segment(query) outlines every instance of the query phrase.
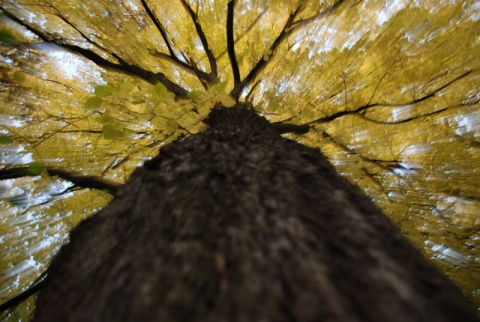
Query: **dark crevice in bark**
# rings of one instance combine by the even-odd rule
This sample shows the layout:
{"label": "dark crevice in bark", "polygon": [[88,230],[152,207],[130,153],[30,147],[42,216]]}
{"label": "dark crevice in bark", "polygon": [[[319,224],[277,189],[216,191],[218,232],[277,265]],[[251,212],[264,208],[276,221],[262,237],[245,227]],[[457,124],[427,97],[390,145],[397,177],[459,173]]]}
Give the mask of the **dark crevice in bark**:
{"label": "dark crevice in bark", "polygon": [[163,147],[159,155],[136,170],[107,207],[82,223],[72,232],[70,243],[63,247],[52,262],[45,289],[39,292],[36,313],[37,321],[334,321],[402,322],[407,321],[475,321],[474,313],[459,290],[444,276],[434,269],[367,197],[337,173],[319,151],[282,138],[271,124],[250,110],[238,106],[228,109],[214,109],[205,121],[210,127],[207,131]]}

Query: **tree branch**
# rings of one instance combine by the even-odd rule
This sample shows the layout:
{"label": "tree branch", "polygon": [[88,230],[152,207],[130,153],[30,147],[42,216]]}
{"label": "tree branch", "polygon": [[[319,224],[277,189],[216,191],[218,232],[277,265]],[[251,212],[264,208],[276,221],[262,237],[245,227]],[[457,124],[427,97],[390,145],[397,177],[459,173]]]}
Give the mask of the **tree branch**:
{"label": "tree branch", "polygon": [[78,187],[95,189],[102,190],[114,195],[122,185],[113,181],[101,177],[95,176],[87,176],[82,174],[78,172],[65,170],[63,169],[47,167],[47,171],[49,175],[54,176],[58,176],[63,179],[71,182]]}
{"label": "tree branch", "polygon": [[[266,67],[271,59],[266,60],[262,57],[255,66],[245,78],[238,85],[234,87],[230,94],[231,95],[236,98],[238,98],[245,87],[250,85]],[[276,50],[279,46],[287,37],[290,33],[290,29],[295,19],[304,9],[306,5],[302,4],[290,15],[282,30],[271,46],[269,47],[268,52],[270,52],[270,59],[274,56]]]}
{"label": "tree branch", "polygon": [[[203,85],[206,89],[213,84],[214,84],[214,80],[213,76],[197,68],[196,66],[187,64],[176,57],[173,57],[167,54],[158,51],[152,54],[152,55],[156,57],[167,61],[181,68],[185,71],[197,77],[198,79]],[[191,59],[188,60],[191,62]]]}
{"label": "tree branch", "polygon": [[365,156],[350,148],[345,145],[338,142],[331,135],[324,131],[321,131],[321,135],[337,146],[343,150],[349,155],[354,155],[359,157],[362,161],[374,164],[379,167],[383,170],[390,173],[396,177],[400,180],[405,182],[409,187],[411,184],[409,181],[393,171],[393,169],[387,165],[392,162],[390,161],[373,159]]}
{"label": "tree branch", "polygon": [[[78,172],[72,171],[51,167],[44,167],[50,176],[57,176],[74,184],[76,187],[87,188],[102,190],[114,195],[122,185],[113,181],[101,177],[84,175]],[[0,170],[0,180],[4,180],[30,176],[36,176],[40,175],[43,168],[41,167],[32,167],[28,166],[26,167],[19,167]]]}
{"label": "tree branch", "polygon": [[434,97],[437,93],[446,88],[455,82],[467,76],[473,72],[470,70],[456,77],[442,86],[421,97],[405,103],[389,104],[376,103],[368,104],[364,105],[353,110],[345,111],[341,111],[328,116],[322,117],[318,119],[305,123],[310,125],[315,124],[320,124],[324,123],[329,122],[339,117],[351,114],[355,114],[366,110],[372,107],[378,106],[401,107],[399,106],[412,105],[421,102],[430,98]]}
{"label": "tree branch", "polygon": [[305,27],[309,24],[318,20],[326,17],[334,13],[334,11],[346,0],[339,0],[331,6],[325,10],[309,18],[304,19],[297,21],[292,24],[290,32],[294,32],[301,28]]}
{"label": "tree branch", "polygon": [[45,280],[48,274],[49,268],[42,273],[27,289],[13,296],[6,301],[0,304],[0,313],[9,309],[13,308],[41,289],[45,283]]}
{"label": "tree branch", "polygon": [[274,56],[276,51],[279,46],[289,35],[313,21],[333,14],[336,10],[345,0],[340,0],[325,10],[310,18],[298,21],[294,21],[297,16],[305,9],[305,3],[300,4],[298,8],[292,13],[278,36],[268,50],[270,54],[268,59],[261,58],[250,72],[239,85],[234,87],[230,94],[234,97],[239,97],[244,88],[250,85],[268,65]]}
{"label": "tree branch", "polygon": [[164,59],[172,63],[190,73],[196,76],[204,86],[206,89],[210,84],[214,83],[214,77],[211,75],[199,69],[192,64],[190,65],[180,60],[175,53],[171,45],[167,34],[163,25],[151,10],[145,0],[140,0],[147,14],[154,24],[162,36],[170,54],[168,55],[164,53],[158,52],[152,55]]}
{"label": "tree branch", "polygon": [[[248,27],[244,32],[235,39],[234,44],[238,43],[238,42],[246,36],[253,28],[258,22],[265,14],[268,11],[269,7],[270,6],[267,6]],[[228,48],[222,52],[217,58],[218,59],[222,58],[228,51]]]}
{"label": "tree branch", "polygon": [[170,43],[169,39],[164,27],[163,26],[151,10],[148,5],[147,5],[145,0],[140,0],[144,8],[144,9],[158,30],[161,34],[168,49],[171,57],[175,59],[177,58]]}
{"label": "tree branch", "polygon": [[279,134],[290,133],[307,134],[310,128],[308,124],[299,125],[293,124],[289,124],[278,122],[274,123],[271,123],[271,125]]}
{"label": "tree branch", "polygon": [[235,0],[228,1],[227,23],[226,27],[227,35],[227,48],[230,61],[234,78],[234,87],[238,87],[241,81],[239,67],[236,58],[234,44],[234,14]]}
{"label": "tree branch", "polygon": [[218,70],[217,63],[212,51],[209,47],[207,39],[200,24],[199,24],[197,15],[186,1],[187,0],[180,0],[182,4],[186,10],[189,14],[195,26],[198,35],[201,41],[203,47],[207,55],[211,69],[211,74],[216,80],[218,77]]}
{"label": "tree branch", "polygon": [[124,60],[115,54],[110,54],[120,62],[120,64],[114,63],[104,58],[92,51],[75,45],[63,44],[56,40],[51,40],[48,36],[36,29],[30,26],[0,5],[0,10],[2,10],[3,14],[9,18],[27,29],[36,35],[45,42],[48,43],[54,44],[64,49],[80,55],[93,62],[100,67],[107,69],[112,69],[128,75],[141,78],[153,84],[159,82],[164,85],[179,98],[186,99],[188,93],[185,89],[168,79],[166,75],[162,73],[154,73],[137,66],[129,64]]}

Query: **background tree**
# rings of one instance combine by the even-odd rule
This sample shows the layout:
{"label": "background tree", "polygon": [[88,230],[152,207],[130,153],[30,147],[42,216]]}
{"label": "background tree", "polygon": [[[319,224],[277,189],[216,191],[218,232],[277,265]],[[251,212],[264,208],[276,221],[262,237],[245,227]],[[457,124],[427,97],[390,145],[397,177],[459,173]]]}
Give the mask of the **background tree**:
{"label": "background tree", "polygon": [[2,260],[0,264],[3,297],[8,298],[31,283],[45,268],[56,248],[64,242],[67,232],[80,221],[110,201],[108,193],[84,188],[104,188],[112,193],[137,166],[158,153],[158,148],[180,137],[198,133],[207,127],[201,122],[216,102],[233,105],[228,93],[243,101],[252,102],[257,112],[276,122],[310,126],[307,133],[289,136],[304,144],[319,147],[341,173],[359,186],[383,209],[411,240],[441,267],[478,302],[478,189],[478,79],[478,8],[473,2],[451,4],[398,2],[394,5],[380,1],[336,2],[293,1],[280,5],[266,0],[227,6],[227,1],[141,1],[31,1],[2,3],[1,47],[2,51],[2,179]]}

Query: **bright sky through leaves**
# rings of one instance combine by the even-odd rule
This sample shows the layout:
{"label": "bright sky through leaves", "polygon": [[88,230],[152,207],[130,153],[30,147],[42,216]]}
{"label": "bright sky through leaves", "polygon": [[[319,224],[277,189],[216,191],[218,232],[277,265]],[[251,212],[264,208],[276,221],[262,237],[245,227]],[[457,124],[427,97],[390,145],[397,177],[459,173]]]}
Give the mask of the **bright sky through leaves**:
{"label": "bright sky through leaves", "polygon": [[0,303],[29,285],[45,268],[57,248],[66,241],[68,231],[82,219],[98,210],[110,200],[109,194],[98,190],[82,189],[57,176],[48,176],[45,169],[51,167],[97,176],[123,183],[134,169],[158,153],[160,147],[180,137],[194,134],[206,129],[201,121],[217,101],[230,106],[237,89],[240,100],[251,101],[257,111],[272,121],[311,125],[308,134],[289,136],[304,144],[320,148],[341,173],[363,189],[422,251],[449,275],[480,307],[480,162],[480,56],[480,1],[299,1],[252,0],[235,2],[233,28],[236,60],[241,84],[236,84],[227,43],[227,1],[139,0],[33,0],[17,1],[3,0],[0,5],[0,96],[0,169],[29,166],[30,176],[0,181]]}

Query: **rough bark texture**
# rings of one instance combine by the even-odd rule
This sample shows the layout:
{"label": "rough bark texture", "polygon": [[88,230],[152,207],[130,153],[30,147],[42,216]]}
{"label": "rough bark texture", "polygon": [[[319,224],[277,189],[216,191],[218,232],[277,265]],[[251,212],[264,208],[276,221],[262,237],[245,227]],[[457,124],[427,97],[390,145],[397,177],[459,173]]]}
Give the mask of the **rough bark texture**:
{"label": "rough bark texture", "polygon": [[46,287],[39,294],[36,315],[36,321],[296,321],[400,321],[475,321],[474,313],[459,290],[445,277],[427,263],[372,202],[355,187],[342,178],[318,151],[280,137],[267,121],[246,109],[236,107],[229,109],[218,109],[210,114],[208,131],[164,147],[159,155],[134,172],[129,181],[106,208],[79,225],[71,234],[71,242],[63,247],[52,263]]}

